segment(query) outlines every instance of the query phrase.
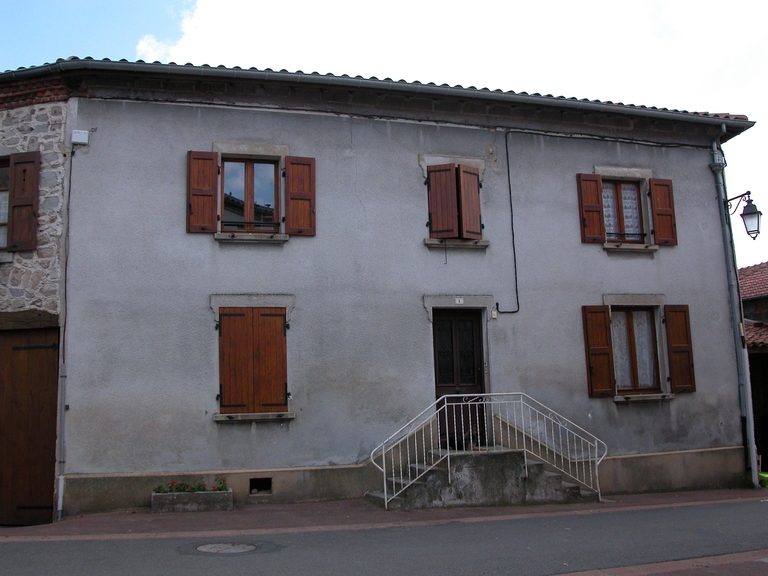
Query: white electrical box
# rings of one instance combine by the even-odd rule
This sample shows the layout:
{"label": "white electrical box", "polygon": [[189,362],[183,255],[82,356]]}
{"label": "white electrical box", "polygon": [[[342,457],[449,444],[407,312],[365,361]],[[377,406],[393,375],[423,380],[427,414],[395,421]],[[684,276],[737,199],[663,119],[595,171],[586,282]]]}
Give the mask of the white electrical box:
{"label": "white electrical box", "polygon": [[87,145],[89,142],[89,137],[90,133],[86,130],[72,130],[72,144],[78,144]]}

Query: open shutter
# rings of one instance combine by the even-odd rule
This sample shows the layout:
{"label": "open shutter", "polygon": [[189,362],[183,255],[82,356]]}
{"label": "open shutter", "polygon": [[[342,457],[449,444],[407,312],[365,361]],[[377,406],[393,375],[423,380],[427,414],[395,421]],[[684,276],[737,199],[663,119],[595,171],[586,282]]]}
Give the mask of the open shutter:
{"label": "open shutter", "polygon": [[219,312],[219,349],[220,365],[219,369],[220,385],[220,407],[221,413],[248,413],[257,412],[254,406],[253,397],[253,352],[254,346],[252,325],[253,309],[249,308],[221,308]]}
{"label": "open shutter", "polygon": [[459,226],[456,169],[454,164],[427,166],[429,220],[430,238],[459,238]]}
{"label": "open shutter", "polygon": [[458,179],[460,206],[461,232],[461,238],[480,240],[482,237],[479,170],[476,168],[460,165],[458,167],[459,175]]}
{"label": "open shutter", "polygon": [[579,205],[581,221],[581,237],[583,243],[606,243],[606,236],[603,209],[601,176],[596,174],[577,174]]}
{"label": "open shutter", "polygon": [[316,236],[316,197],[315,174],[315,158],[289,157],[285,158],[285,179],[286,233],[291,235]]}
{"label": "open shutter", "polygon": [[695,384],[691,335],[689,317],[689,309],[687,305],[666,305],[664,309],[670,377],[670,388],[672,393],[691,392],[695,391]]}
{"label": "open shutter", "polygon": [[653,220],[653,232],[656,244],[663,246],[673,246],[678,244],[676,229],[676,223],[673,196],[672,180],[650,179],[649,182],[651,202],[651,208]]}
{"label": "open shutter", "polygon": [[218,175],[218,161],[216,152],[202,152],[188,151],[187,182],[187,232],[200,233],[215,233],[217,229]]}
{"label": "open shutter", "polygon": [[608,306],[584,306],[582,309],[588,380],[589,397],[602,397],[614,395],[614,369],[610,321],[610,312]]}
{"label": "open shutter", "polygon": [[34,250],[37,245],[40,152],[14,154],[10,156],[9,201],[7,251],[21,251]]}
{"label": "open shutter", "polygon": [[286,313],[285,308],[259,308],[254,310],[254,338],[256,345],[254,364],[254,377],[256,384],[256,407],[258,412],[283,412],[287,410]]}

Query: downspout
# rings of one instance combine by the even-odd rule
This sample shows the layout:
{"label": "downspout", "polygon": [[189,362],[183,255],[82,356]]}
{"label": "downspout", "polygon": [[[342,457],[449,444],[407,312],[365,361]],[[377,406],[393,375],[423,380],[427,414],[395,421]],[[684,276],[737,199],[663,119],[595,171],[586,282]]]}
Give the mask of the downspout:
{"label": "downspout", "polygon": [[715,177],[727,272],[728,286],[735,350],[736,354],[741,418],[743,439],[749,465],[753,487],[758,488],[757,454],[754,435],[754,417],[752,405],[751,385],[749,376],[747,350],[743,333],[743,323],[741,302],[739,293],[735,251],[731,223],[727,213],[727,195],[723,171],[726,165],[720,142],[721,137],[726,133],[726,125],[722,123],[719,133],[712,140],[712,152],[713,162],[709,166]]}
{"label": "downspout", "polygon": [[65,466],[66,462],[65,445],[65,423],[68,406],[66,400],[66,389],[67,372],[66,368],[67,336],[67,294],[69,243],[70,228],[69,224],[71,197],[71,190],[73,163],[76,148],[72,144],[70,148],[69,169],[66,191],[67,199],[64,214],[64,222],[63,243],[61,257],[61,283],[62,287],[60,304],[62,332],[61,337],[61,364],[59,374],[60,397],[59,414],[58,461],[57,496],[56,521],[62,520],[65,484]]}

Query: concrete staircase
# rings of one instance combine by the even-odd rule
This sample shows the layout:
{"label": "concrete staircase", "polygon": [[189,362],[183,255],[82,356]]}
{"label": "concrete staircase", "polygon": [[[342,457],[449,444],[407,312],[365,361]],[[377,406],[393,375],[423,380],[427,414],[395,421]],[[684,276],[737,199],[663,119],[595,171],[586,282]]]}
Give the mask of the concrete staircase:
{"label": "concrete staircase", "polygon": [[[467,506],[493,506],[541,503],[573,503],[599,500],[597,493],[585,489],[574,483],[564,481],[561,474],[547,471],[544,463],[532,461],[528,456],[527,475],[524,453],[499,447],[489,447],[482,450],[450,453],[450,483],[446,460],[432,469],[416,464],[411,465],[410,477],[425,474],[388,503],[390,509],[414,509]],[[384,507],[384,491],[368,491],[366,498]],[[402,487],[403,480],[391,476],[388,480],[388,492],[392,493]],[[437,452],[434,459],[439,460],[441,454]]]}

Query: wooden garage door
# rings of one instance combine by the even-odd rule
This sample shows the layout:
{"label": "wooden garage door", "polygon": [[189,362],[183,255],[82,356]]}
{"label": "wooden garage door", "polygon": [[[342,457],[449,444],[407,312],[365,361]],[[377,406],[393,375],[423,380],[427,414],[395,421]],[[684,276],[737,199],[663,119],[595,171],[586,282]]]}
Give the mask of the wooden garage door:
{"label": "wooden garage door", "polygon": [[58,327],[45,329],[0,331],[0,443],[0,525],[27,525],[51,522],[53,518],[57,403],[58,343]]}

